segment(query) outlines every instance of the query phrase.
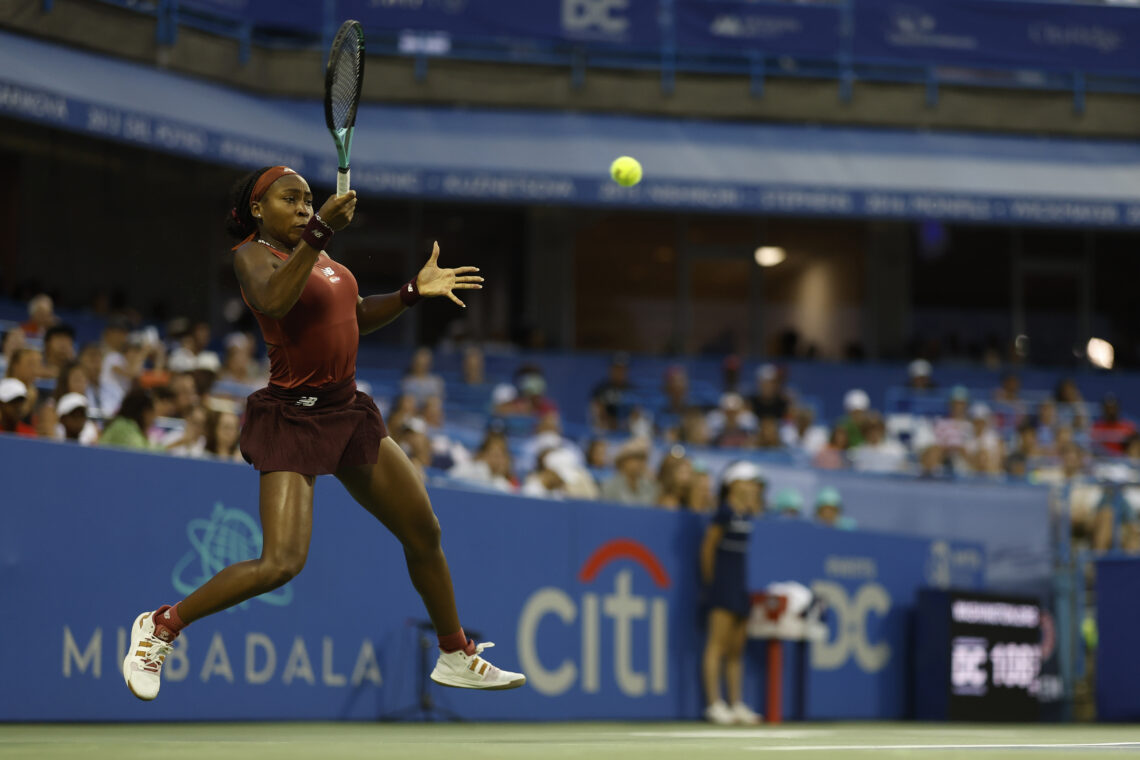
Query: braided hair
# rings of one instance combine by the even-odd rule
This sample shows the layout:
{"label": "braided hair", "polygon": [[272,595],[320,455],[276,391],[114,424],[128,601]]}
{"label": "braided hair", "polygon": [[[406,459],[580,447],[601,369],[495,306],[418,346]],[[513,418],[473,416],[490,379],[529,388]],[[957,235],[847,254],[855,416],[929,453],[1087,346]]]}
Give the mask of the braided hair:
{"label": "braided hair", "polygon": [[228,234],[237,239],[243,239],[257,232],[258,227],[250,209],[250,201],[252,192],[260,176],[273,167],[265,166],[253,171],[241,178],[232,186],[229,197],[231,208],[225,220],[225,228]]}

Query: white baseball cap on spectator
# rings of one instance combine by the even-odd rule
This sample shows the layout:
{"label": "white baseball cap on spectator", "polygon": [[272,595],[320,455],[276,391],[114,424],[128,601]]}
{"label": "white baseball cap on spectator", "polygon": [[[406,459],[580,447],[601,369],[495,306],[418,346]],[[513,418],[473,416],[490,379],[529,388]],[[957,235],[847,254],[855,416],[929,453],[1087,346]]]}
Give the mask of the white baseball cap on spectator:
{"label": "white baseball cap on spectator", "polygon": [[738,481],[747,481],[766,482],[764,474],[761,468],[753,462],[745,461],[738,461],[728,467],[722,475],[721,480],[722,486],[726,487]]}
{"label": "white baseball cap on spectator", "polygon": [[546,468],[555,472],[564,482],[568,483],[576,479],[578,471],[577,463],[572,452],[567,449],[561,448],[548,451],[543,461]]}
{"label": "white baseball cap on spectator", "polygon": [[514,385],[507,383],[503,383],[496,386],[492,392],[492,400],[493,404],[498,405],[509,403],[515,401],[518,397],[518,392]]}
{"label": "white baseball cap on spectator", "polygon": [[930,377],[932,373],[932,365],[927,361],[923,359],[918,359],[911,362],[908,367],[908,374],[910,378],[925,377]]}
{"label": "white baseball cap on spectator", "polygon": [[870,408],[870,400],[868,394],[861,389],[852,389],[847,392],[844,397],[844,408],[847,412],[858,411],[864,411]]}
{"label": "white baseball cap on spectator", "polygon": [[82,394],[73,392],[65,394],[61,397],[57,405],[57,412],[60,417],[65,416],[79,409],[87,410],[88,404],[86,397]]}
{"label": "white baseball cap on spectator", "polygon": [[727,411],[734,410],[739,410],[743,408],[744,404],[743,398],[738,393],[732,392],[727,392],[721,396],[719,404],[720,408]]}
{"label": "white baseball cap on spectator", "polygon": [[227,349],[244,349],[248,348],[251,342],[249,336],[241,332],[232,332],[225,337],[225,345]]}
{"label": "white baseball cap on spectator", "polygon": [[26,385],[17,378],[10,377],[0,380],[0,403],[9,403],[21,398],[26,398],[28,394]]}
{"label": "white baseball cap on spectator", "polygon": [[196,355],[193,369],[217,373],[221,370],[221,363],[217,353],[210,351],[203,351]]}
{"label": "white baseball cap on spectator", "polygon": [[777,379],[778,375],[778,370],[774,364],[766,363],[757,368],[756,375],[757,380],[762,381],[768,381]]}
{"label": "white baseball cap on spectator", "polygon": [[196,359],[194,355],[189,352],[180,349],[172,352],[168,361],[168,367],[171,372],[178,373],[192,372],[195,369]]}
{"label": "white baseball cap on spectator", "polygon": [[417,433],[427,433],[427,425],[423,420],[417,417],[409,417],[404,421],[403,426],[404,428]]}
{"label": "white baseball cap on spectator", "polygon": [[988,405],[983,402],[976,402],[970,407],[969,414],[970,418],[975,419],[985,419],[991,417],[991,411]]}

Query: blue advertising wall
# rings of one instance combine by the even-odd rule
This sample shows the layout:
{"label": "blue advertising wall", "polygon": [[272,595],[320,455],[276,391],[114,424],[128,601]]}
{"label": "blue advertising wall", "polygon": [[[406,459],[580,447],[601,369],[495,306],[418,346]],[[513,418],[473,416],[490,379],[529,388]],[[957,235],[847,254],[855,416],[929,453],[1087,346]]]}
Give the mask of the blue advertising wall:
{"label": "blue advertising wall", "polygon": [[[286,587],[190,626],[166,664],[162,694],[154,703],[140,703],[125,690],[119,670],[129,625],[138,612],[175,601],[223,566],[258,555],[262,538],[256,520],[257,476],[245,466],[0,437],[0,474],[7,486],[0,510],[0,699],[0,720],[370,719],[415,705],[417,644],[414,622],[426,617],[406,575],[399,545],[329,477],[318,480],[311,551],[305,571]],[[697,611],[696,554],[706,517],[593,503],[550,502],[437,488],[430,491],[440,520],[464,625],[499,645],[489,653],[497,664],[529,674],[526,689],[492,695],[432,687],[440,703],[472,719],[696,718],[701,706],[698,665],[704,636]],[[796,580],[814,587],[831,605],[829,640],[812,647],[807,703],[808,717],[883,719],[905,717],[909,613],[920,586],[942,582],[938,543],[924,539],[822,529],[812,524],[765,520],[754,535],[750,582],[755,589],[775,580]],[[762,709],[762,648],[755,647],[745,692]],[[958,586],[980,588],[984,566],[953,579]],[[949,550],[982,556],[979,545],[950,542]]]}

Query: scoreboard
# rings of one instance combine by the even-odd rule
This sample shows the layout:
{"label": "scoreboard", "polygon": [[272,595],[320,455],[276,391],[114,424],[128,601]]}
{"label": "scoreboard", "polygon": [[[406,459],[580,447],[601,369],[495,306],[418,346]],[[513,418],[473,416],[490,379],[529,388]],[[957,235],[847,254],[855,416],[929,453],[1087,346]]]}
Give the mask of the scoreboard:
{"label": "scoreboard", "polygon": [[917,608],[915,659],[913,678],[916,717],[925,720],[1006,721],[1036,721],[1039,716],[1038,692],[1041,662],[1041,607],[1035,598],[987,595],[971,592],[925,590],[920,592]]}

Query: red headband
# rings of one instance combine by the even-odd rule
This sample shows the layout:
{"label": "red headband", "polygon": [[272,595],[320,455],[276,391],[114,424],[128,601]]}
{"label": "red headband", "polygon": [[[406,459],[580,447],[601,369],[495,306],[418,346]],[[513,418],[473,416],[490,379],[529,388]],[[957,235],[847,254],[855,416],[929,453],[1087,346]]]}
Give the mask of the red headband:
{"label": "red headband", "polygon": [[253,202],[259,201],[264,194],[275,181],[285,175],[290,174],[296,174],[296,172],[288,167],[279,165],[267,169],[257,180],[251,193],[250,201]]}

